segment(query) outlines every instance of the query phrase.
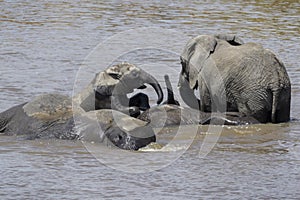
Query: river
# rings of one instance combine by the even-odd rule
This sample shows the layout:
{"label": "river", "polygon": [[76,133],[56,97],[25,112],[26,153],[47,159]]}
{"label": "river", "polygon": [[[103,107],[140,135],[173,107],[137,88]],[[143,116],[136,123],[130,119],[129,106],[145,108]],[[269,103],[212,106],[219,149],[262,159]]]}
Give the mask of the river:
{"label": "river", "polygon": [[[164,90],[163,75],[169,73],[174,88],[176,88],[180,66],[177,51],[169,48],[177,47],[182,49],[188,38],[201,34],[230,33],[239,35],[245,42],[257,42],[270,49],[283,61],[290,77],[292,85],[291,123],[256,125],[242,127],[205,127],[197,132],[197,127],[185,127],[183,136],[177,133],[177,138],[174,143],[163,149],[153,146],[138,152],[125,152],[94,144],[86,144],[79,141],[49,140],[24,140],[19,137],[0,136],[0,199],[193,199],[299,199],[300,165],[300,121],[300,74],[299,64],[300,50],[300,4],[298,0],[250,1],[237,0],[195,1],[170,1],[108,1],[82,0],[14,1],[0,0],[0,103],[0,113],[12,106],[28,101],[38,94],[55,92],[70,95],[87,81],[84,75],[85,71],[93,72],[100,71],[111,62],[128,61],[138,65],[157,77]],[[98,64],[95,69],[86,69],[84,63],[96,57],[92,55],[101,55],[97,59]],[[154,93],[150,96],[153,103],[156,97]],[[204,144],[209,144],[206,152]],[[217,139],[215,142],[208,139]],[[216,135],[215,130],[221,135]]]}

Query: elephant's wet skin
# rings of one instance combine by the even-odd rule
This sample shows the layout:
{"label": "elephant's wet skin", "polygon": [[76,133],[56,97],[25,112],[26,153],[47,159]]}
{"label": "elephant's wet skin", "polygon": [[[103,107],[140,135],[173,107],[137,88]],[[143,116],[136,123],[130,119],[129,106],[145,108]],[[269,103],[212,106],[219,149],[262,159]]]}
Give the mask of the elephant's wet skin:
{"label": "elephant's wet skin", "polygon": [[[291,85],[284,65],[274,53],[258,44],[254,43],[245,43],[239,38],[233,35],[201,35],[192,39],[187,43],[181,56],[182,66],[179,82],[179,90],[183,100],[191,107],[206,112],[213,112],[212,108],[222,104],[223,100],[228,112],[238,112],[248,116],[252,116],[262,123],[270,122],[275,123],[286,122],[290,120]],[[199,89],[199,100],[194,94],[195,89]]]}
{"label": "elephant's wet skin", "polygon": [[[105,142],[127,150],[136,150],[147,145],[152,142],[155,142],[155,135],[151,128],[146,126],[147,123],[141,121],[141,122],[129,125],[128,122],[138,120],[117,111],[106,109],[83,113],[74,119],[70,98],[66,96],[58,94],[45,94],[35,98],[30,102],[13,107],[4,112],[0,113],[0,133],[3,135],[24,135],[28,139],[44,138],[45,139],[53,138],[74,140],[75,139],[79,139],[87,141]],[[84,124],[77,125],[75,121],[82,119],[87,116],[92,115],[92,117],[94,112],[97,118],[91,118]],[[124,128],[120,127],[114,122],[114,118],[127,121],[127,125],[123,123]],[[88,128],[96,124],[96,128],[93,127],[93,133]]]}
{"label": "elephant's wet skin", "polygon": [[0,112],[1,129],[1,133],[5,135],[25,135],[29,138],[50,138],[54,137],[72,139],[76,138],[76,136],[68,135],[70,136],[65,136],[65,130],[64,126],[68,124],[68,120],[72,118],[71,99],[67,96],[56,94],[45,94],[35,98],[31,101],[11,108],[1,113]]}
{"label": "elephant's wet skin", "polygon": [[156,128],[181,125],[205,125],[209,124],[216,125],[233,125],[231,126],[240,125],[244,125],[255,124],[260,123],[256,119],[250,116],[243,116],[242,114],[238,113],[225,114],[219,113],[207,113],[194,109],[186,107],[182,107],[177,105],[164,104],[166,105],[162,105],[155,107],[153,107],[141,114],[138,119],[149,122],[152,127]]}
{"label": "elephant's wet skin", "polygon": [[[146,110],[149,106],[147,95],[140,93],[126,101],[130,101],[133,106],[126,104],[119,105],[128,92],[132,91],[136,88],[142,88],[144,83],[148,83],[154,87],[158,95],[158,104],[162,101],[163,95],[160,86],[156,80],[150,75],[131,64],[124,63],[107,68],[104,73],[99,73],[87,88],[73,98],[73,101],[67,96],[56,94],[47,94],[38,96],[31,101],[27,103],[13,107],[1,113],[0,114],[0,133],[3,135],[25,135],[28,139],[43,138],[76,139],[80,138],[86,140],[95,139],[100,142],[106,141],[124,149],[135,150],[148,144],[155,141],[155,135],[151,127],[147,127],[147,123],[124,114],[117,110],[127,113],[123,110],[132,111],[139,114],[141,110]],[[114,122],[116,117],[117,118],[127,122],[120,127]],[[131,78],[135,77],[135,83],[131,85]],[[79,123],[83,119],[90,119],[85,123]],[[96,90],[101,86],[106,89],[100,91]],[[89,115],[95,115],[94,111],[99,118],[94,118]],[[113,88],[116,88],[108,94],[106,91]],[[97,95],[106,96],[100,100]],[[116,96],[113,92],[119,92]],[[115,76],[117,72],[120,76]],[[100,110],[95,110],[95,106]],[[100,123],[101,130],[98,128]],[[104,109],[106,108],[114,108],[112,109]],[[113,115],[108,113],[115,113]]]}
{"label": "elephant's wet skin", "polygon": [[140,148],[144,147],[149,144],[153,142],[156,142],[156,137],[152,129],[152,128],[146,126],[140,127],[138,127],[131,131],[130,132],[126,132],[119,127],[117,126],[113,126],[108,129],[105,133],[105,135],[112,144],[122,149],[131,150],[137,150]]}
{"label": "elephant's wet skin", "polygon": [[157,80],[152,76],[143,70],[139,68],[132,64],[126,63],[123,63],[109,67],[105,70],[95,75],[95,77],[89,85],[85,90],[75,97],[75,102],[78,102],[80,107],[82,107],[86,112],[88,111],[102,109],[114,109],[130,115],[135,116],[139,115],[141,110],[145,110],[149,108],[149,101],[147,96],[141,93],[137,94],[131,98],[127,98],[127,94],[132,93],[136,89],[142,89],[146,87],[145,84],[148,84],[152,86],[156,92],[158,96],[157,104],[160,104],[163,98],[163,93],[159,84]]}
{"label": "elephant's wet skin", "polygon": [[[102,142],[104,141],[109,144],[111,143],[116,146],[123,149],[132,150],[136,150],[147,145],[152,142],[156,142],[156,138],[154,133],[152,127],[148,126],[148,123],[132,117],[118,111],[110,109],[102,109],[100,110],[92,111],[81,114],[79,116],[75,116],[76,126],[75,126],[77,134],[86,141]],[[99,133],[99,124],[101,129],[104,133],[105,139]]]}

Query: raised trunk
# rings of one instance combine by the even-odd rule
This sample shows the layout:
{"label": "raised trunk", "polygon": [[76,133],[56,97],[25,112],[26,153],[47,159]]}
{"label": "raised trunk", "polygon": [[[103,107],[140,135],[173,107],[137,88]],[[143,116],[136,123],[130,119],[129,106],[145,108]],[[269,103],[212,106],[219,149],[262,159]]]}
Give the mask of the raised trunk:
{"label": "raised trunk", "polygon": [[155,90],[158,96],[157,104],[160,104],[162,102],[163,98],[163,93],[160,85],[156,79],[152,76],[149,74],[145,72],[143,72],[142,75],[142,80],[146,83],[150,84]]}
{"label": "raised trunk", "polygon": [[175,101],[174,94],[170,80],[168,75],[166,75],[164,76],[167,89],[167,102],[166,102],[167,104],[180,105],[178,101],[176,99]]}
{"label": "raised trunk", "polygon": [[136,76],[129,75],[120,79],[120,83],[119,83],[115,86],[113,90],[112,95],[125,95],[133,92],[135,88],[136,89],[142,88],[141,89],[145,88],[144,84],[146,83],[152,86],[155,90],[158,96],[157,104],[159,104],[162,102],[163,98],[163,93],[160,85],[156,79],[145,71],[141,70],[139,76],[134,77]]}

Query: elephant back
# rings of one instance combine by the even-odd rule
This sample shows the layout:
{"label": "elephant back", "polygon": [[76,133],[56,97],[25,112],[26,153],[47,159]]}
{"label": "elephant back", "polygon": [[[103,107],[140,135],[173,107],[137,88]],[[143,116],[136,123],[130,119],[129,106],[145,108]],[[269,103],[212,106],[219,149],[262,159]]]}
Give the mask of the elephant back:
{"label": "elephant back", "polygon": [[269,88],[272,90],[277,90],[281,88],[290,88],[290,80],[284,65],[271,50],[265,49],[262,45],[252,42],[237,46],[234,46],[224,41],[220,40],[217,47],[215,52],[211,55],[213,59],[214,63],[217,68],[221,73],[225,82],[232,82],[232,78],[236,79],[233,82],[243,83],[252,83],[254,88],[256,87],[265,88]]}
{"label": "elephant back", "polygon": [[47,121],[66,120],[73,116],[72,115],[72,104],[71,99],[67,96],[59,94],[45,94],[38,96],[23,106],[23,109],[26,115],[43,121]]}

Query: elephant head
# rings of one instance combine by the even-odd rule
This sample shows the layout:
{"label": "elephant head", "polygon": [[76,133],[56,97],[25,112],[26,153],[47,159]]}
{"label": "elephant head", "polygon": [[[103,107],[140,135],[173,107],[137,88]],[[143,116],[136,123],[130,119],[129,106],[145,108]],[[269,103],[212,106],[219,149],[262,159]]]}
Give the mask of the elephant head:
{"label": "elephant head", "polygon": [[[129,102],[130,99],[127,98],[127,94],[132,93],[136,89],[144,89],[146,83],[152,86],[156,92],[158,97],[157,104],[161,103],[163,99],[163,93],[159,83],[155,78],[148,73],[132,64],[128,63],[121,63],[116,65],[111,66],[101,72],[96,74],[95,77],[89,85],[84,94],[79,95],[80,99],[80,105],[85,111],[89,111],[97,109],[111,109],[111,108],[122,111],[126,110],[134,113],[139,111],[134,107],[128,108],[130,107]],[[147,102],[143,102],[143,105],[147,105]],[[147,99],[146,97],[141,99]]]}
{"label": "elephant head", "polygon": [[221,35],[200,35],[190,40],[186,45],[183,52],[180,57],[181,61],[182,69],[180,74],[178,86],[179,88],[180,94],[185,103],[191,107],[196,109],[200,109],[200,103],[201,105],[200,99],[197,98],[194,93],[194,90],[205,86],[200,83],[199,85],[199,77],[201,72],[203,68],[207,63],[208,59],[214,52],[217,46],[217,40],[219,39],[224,40],[233,45],[237,46],[243,44],[242,40],[234,35],[219,34]]}
{"label": "elephant head", "polygon": [[[148,84],[152,86],[155,90],[158,96],[157,104],[161,103],[163,99],[163,93],[159,83],[153,76],[141,69],[132,64],[128,63],[120,63],[122,64],[115,65],[106,69],[103,73],[108,76],[108,77],[97,82],[94,84],[96,85],[95,92],[99,94],[103,94],[102,85],[103,81],[106,81],[107,85],[107,90],[109,90],[108,95],[124,95],[132,92],[136,89],[143,89],[147,87],[143,84]],[[111,85],[108,83],[113,83]]]}
{"label": "elephant head", "polygon": [[78,137],[83,141],[88,142],[99,143],[103,143],[110,146],[114,146],[118,147],[122,149],[131,150],[136,150],[149,144],[156,141],[156,137],[154,132],[147,122],[134,118],[116,110],[110,109],[102,109],[81,113],[78,115],[74,115],[74,118],[71,119],[74,124],[74,128],[73,129]]}
{"label": "elephant head", "polygon": [[152,142],[156,142],[156,137],[151,127],[149,126],[138,127],[133,130],[129,131],[122,130],[120,127],[114,126],[115,127],[110,127],[105,133],[106,138],[115,146],[126,150],[138,150],[138,149],[146,146]]}

